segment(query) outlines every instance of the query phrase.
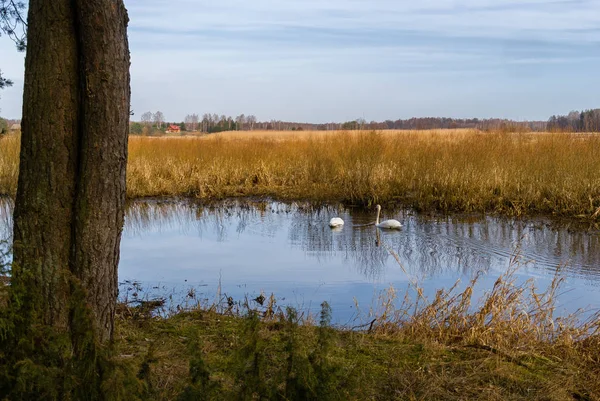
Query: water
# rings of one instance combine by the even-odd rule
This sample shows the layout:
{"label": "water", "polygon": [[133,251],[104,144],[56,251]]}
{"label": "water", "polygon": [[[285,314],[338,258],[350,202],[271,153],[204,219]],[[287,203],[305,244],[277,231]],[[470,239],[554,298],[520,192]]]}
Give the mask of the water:
{"label": "water", "polygon": [[[480,297],[509,266],[517,253],[521,265],[517,274],[519,280],[533,278],[539,288],[546,288],[559,268],[566,279],[559,297],[558,313],[572,312],[579,308],[596,309],[600,308],[600,236],[597,230],[543,219],[519,220],[489,217],[457,217],[429,218],[406,211],[383,211],[384,218],[396,218],[405,225],[400,231],[381,231],[373,227],[374,212],[361,209],[326,206],[317,208],[299,203],[228,201],[206,205],[189,201],[135,201],[128,207],[122,243],[119,276],[121,297],[128,297],[135,293],[147,297],[166,296],[173,305],[199,302],[213,302],[221,294],[237,300],[275,293],[279,305],[290,305],[306,311],[317,311],[321,302],[326,300],[332,306],[336,322],[351,325],[363,319],[382,291],[392,286],[402,295],[411,290],[410,283],[416,280],[430,297],[439,288],[450,288],[459,278],[464,285],[479,271],[483,274],[475,295]],[[8,233],[10,210],[5,206],[0,211],[0,235]],[[343,218],[346,224],[340,230],[330,229],[327,223],[334,215]]]}

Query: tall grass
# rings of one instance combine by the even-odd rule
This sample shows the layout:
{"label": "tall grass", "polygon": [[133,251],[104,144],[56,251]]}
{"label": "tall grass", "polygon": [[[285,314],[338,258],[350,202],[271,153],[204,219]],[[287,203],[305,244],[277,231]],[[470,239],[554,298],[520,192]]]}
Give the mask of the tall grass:
{"label": "tall grass", "polygon": [[19,160],[18,160],[20,145],[20,135],[12,135],[0,136],[0,195],[12,195],[16,193]]}
{"label": "tall grass", "polygon": [[[600,134],[508,133],[485,133],[467,130],[441,131],[325,132],[231,132],[201,137],[131,137],[128,177],[128,194],[130,198],[174,195],[213,198],[240,196],[272,196],[285,199],[338,200],[353,203],[392,202],[422,210],[477,212],[493,212],[512,215],[533,214],[550,214],[591,217],[600,207]],[[0,139],[0,193],[15,193],[17,138]]]}
{"label": "tall grass", "polygon": [[427,132],[376,132],[279,134],[267,133],[222,134],[201,139],[182,139],[132,138],[128,188],[130,197],[166,195],[190,195],[200,197],[214,197],[268,195],[284,198],[331,200],[362,203],[395,201],[422,210],[493,212],[516,215],[531,213],[591,216],[600,206],[600,135],[579,136],[568,134],[494,134],[471,131],[431,131]]}

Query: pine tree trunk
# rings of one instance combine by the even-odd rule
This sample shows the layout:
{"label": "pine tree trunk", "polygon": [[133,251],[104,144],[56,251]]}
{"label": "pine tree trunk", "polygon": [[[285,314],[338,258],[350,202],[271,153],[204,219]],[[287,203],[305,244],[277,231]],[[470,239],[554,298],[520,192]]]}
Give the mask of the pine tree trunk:
{"label": "pine tree trunk", "polygon": [[14,216],[14,257],[13,280],[16,287],[24,288],[27,294],[23,299],[23,312],[40,319],[41,323],[65,332],[71,331],[74,283],[83,289],[91,315],[97,339],[103,343],[111,338],[117,292],[117,270],[121,234],[124,216],[126,159],[130,103],[129,78],[129,54],[126,28],[128,20],[126,11],[121,0],[31,0],[29,4],[28,41],[24,93],[20,169]]}
{"label": "pine tree trunk", "polygon": [[31,293],[22,300],[25,313],[38,315],[44,324],[52,325],[59,329],[68,330],[69,324],[68,304],[69,288],[67,281],[72,245],[73,201],[76,193],[75,182],[77,166],[78,147],[77,135],[80,116],[79,97],[78,52],[73,8],[71,0],[59,0],[48,3],[40,0],[31,0],[29,6],[28,31],[28,46],[25,63],[25,79],[23,105],[20,165],[14,215],[14,248],[13,281]]}
{"label": "pine tree trunk", "polygon": [[76,181],[77,191],[74,226],[74,273],[81,281],[88,294],[88,303],[92,308],[100,341],[106,341],[112,337],[114,316],[118,287],[117,269],[119,260],[121,234],[124,220],[128,131],[130,112],[130,102],[129,53],[127,35],[127,14],[122,1],[108,0],[79,0],[77,14],[79,22],[80,47],[82,62],[83,85],[81,127],[79,148],[80,156]]}

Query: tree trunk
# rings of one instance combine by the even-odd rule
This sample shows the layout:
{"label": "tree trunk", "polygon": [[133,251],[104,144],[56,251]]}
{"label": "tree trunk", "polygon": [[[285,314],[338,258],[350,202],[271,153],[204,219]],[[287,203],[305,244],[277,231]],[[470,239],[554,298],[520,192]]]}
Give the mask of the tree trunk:
{"label": "tree trunk", "polygon": [[63,332],[71,332],[73,324],[73,293],[80,287],[83,291],[92,319],[95,336],[101,343],[111,339],[117,291],[117,270],[120,240],[124,216],[125,178],[130,97],[129,84],[129,55],[126,29],[128,18],[122,0],[31,0],[29,4],[28,37],[24,93],[20,169],[14,216],[14,255],[13,284],[26,292],[22,300],[23,312],[40,319],[39,323],[51,326]]}
{"label": "tree trunk", "polygon": [[115,307],[118,289],[118,267],[121,235],[124,219],[128,133],[130,106],[129,50],[127,36],[127,14],[122,1],[108,0],[79,0],[77,14],[79,21],[80,49],[82,56],[81,70],[84,78],[81,82],[85,87],[82,97],[82,108],[80,140],[80,158],[78,167],[73,246],[73,271],[87,292],[88,302],[93,311],[98,335],[101,342],[112,339]]}

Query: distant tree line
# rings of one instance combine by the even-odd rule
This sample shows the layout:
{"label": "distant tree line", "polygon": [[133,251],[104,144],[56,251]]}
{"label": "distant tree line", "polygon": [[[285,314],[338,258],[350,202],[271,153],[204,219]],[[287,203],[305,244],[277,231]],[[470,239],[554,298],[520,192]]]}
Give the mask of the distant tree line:
{"label": "distant tree line", "polygon": [[0,117],[0,135],[2,135],[8,132],[9,124],[8,126],[8,121]]}
{"label": "distant tree line", "polygon": [[160,111],[155,112],[146,112],[141,115],[141,121],[130,123],[130,133],[134,134],[149,135],[162,133],[172,125],[177,125],[181,131],[214,133],[225,131],[250,130],[257,128],[255,115],[250,115],[246,116],[243,114],[236,117],[207,113],[203,114],[201,119],[198,114],[188,114],[182,122],[171,122],[165,121],[164,114]]}
{"label": "distant tree line", "polygon": [[342,123],[341,125],[333,124],[326,124],[326,126],[340,127],[332,129],[356,129],[379,130],[389,129],[406,130],[456,129],[462,128],[473,129],[478,129],[483,131],[496,130],[525,131],[543,131],[547,125],[542,121],[516,121],[505,119],[477,119],[479,118],[467,119],[444,118],[438,117],[425,117],[423,118],[416,118],[392,120],[386,120],[382,122],[373,121],[367,122],[363,119],[359,119]]}
{"label": "distant tree line", "polygon": [[566,115],[554,115],[548,120],[546,130],[553,132],[600,132],[600,109],[589,109],[591,110],[580,111],[572,111]]}
{"label": "distant tree line", "polygon": [[10,128],[13,124],[17,124],[21,122],[20,120],[14,119],[5,119],[1,117],[0,118],[0,134],[5,134],[9,132]]}
{"label": "distant tree line", "polygon": [[201,117],[197,114],[188,114],[183,122],[165,122],[164,114],[159,111],[154,113],[148,112],[142,114],[140,122],[131,122],[131,134],[144,134],[149,135],[164,132],[169,125],[178,125],[184,131],[212,133],[226,131],[277,130],[277,131],[314,130],[324,131],[329,130],[383,130],[387,129],[408,130],[455,129],[477,129],[483,131],[526,132],[557,131],[564,131],[583,132],[600,131],[600,109],[593,109],[580,112],[574,111],[565,116],[553,116],[547,121],[518,121],[494,118],[486,119],[463,119],[436,117],[429,117],[366,122],[363,118],[344,122],[315,123],[293,122],[277,120],[260,121],[253,115],[241,115],[234,117],[209,113],[205,113]]}

